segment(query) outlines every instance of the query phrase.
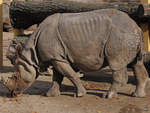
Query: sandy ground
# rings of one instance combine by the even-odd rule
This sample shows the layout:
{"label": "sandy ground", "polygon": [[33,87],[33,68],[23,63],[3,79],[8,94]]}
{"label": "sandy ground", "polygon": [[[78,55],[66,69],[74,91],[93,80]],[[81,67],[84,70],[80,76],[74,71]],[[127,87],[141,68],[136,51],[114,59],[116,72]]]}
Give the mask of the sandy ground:
{"label": "sandy ground", "polygon": [[[40,76],[33,85],[29,88],[22,94],[15,98],[11,98],[10,99],[8,90],[1,84],[0,85],[0,113],[150,113],[150,93],[148,88],[147,91],[149,94],[144,98],[139,98],[131,97],[130,95],[135,89],[135,85],[136,83],[132,72],[128,72],[129,76],[129,80],[127,85],[120,89],[119,94],[117,98],[110,99],[106,99],[102,98],[102,94],[108,91],[110,84],[111,86],[112,78],[112,72],[108,69],[110,68],[106,68],[98,72],[88,73],[82,78],[82,82],[86,89],[87,89],[87,93],[84,97],[78,98],[74,97],[74,92],[75,90],[71,82],[66,79],[63,82],[62,88],[61,89],[62,91],[61,96],[57,97],[46,97],[41,95],[46,92],[47,92],[51,84],[51,76]],[[4,67],[0,69],[0,76],[3,75],[11,75],[14,71],[13,67],[5,57],[5,52],[7,48],[8,44],[8,39],[12,38],[12,33],[4,33],[4,43],[5,47],[4,54]]]}

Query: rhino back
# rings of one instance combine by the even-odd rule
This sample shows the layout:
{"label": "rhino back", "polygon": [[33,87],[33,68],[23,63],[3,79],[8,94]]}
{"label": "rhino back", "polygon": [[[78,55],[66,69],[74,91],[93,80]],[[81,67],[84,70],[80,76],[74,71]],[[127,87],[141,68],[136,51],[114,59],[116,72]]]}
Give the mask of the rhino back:
{"label": "rhino back", "polygon": [[133,19],[132,19],[125,13],[121,11],[114,9],[103,9],[99,10],[95,10],[94,12],[98,14],[103,14],[110,17],[114,26],[118,27],[116,28],[122,30],[123,32],[134,33],[136,34],[137,33],[137,29],[139,29],[138,26]]}
{"label": "rhino back", "polygon": [[102,14],[98,14],[91,12],[87,12],[85,13],[67,14],[63,14],[59,22],[59,30],[61,37],[62,40],[67,49],[67,51],[73,62],[76,64],[82,65],[82,67],[85,67],[85,65],[90,67],[95,66],[96,66],[97,63],[97,68],[99,68],[103,63],[103,52],[105,44],[108,39],[110,33],[111,27],[111,20],[106,16]]}

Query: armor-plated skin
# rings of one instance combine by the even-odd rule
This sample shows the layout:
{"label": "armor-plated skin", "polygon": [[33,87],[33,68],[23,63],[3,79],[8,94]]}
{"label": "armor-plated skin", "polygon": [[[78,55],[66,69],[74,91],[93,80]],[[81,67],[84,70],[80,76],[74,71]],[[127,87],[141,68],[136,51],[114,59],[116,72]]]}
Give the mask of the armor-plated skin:
{"label": "armor-plated skin", "polygon": [[[128,79],[127,73],[127,65],[130,64],[133,68],[138,82],[136,90],[133,96],[142,97],[146,95],[144,90],[148,79],[148,75],[146,70],[143,64],[143,58],[142,60],[143,52],[143,37],[142,32],[133,20],[129,18],[129,16],[122,12],[112,9],[104,9],[90,12],[69,14],[55,14],[45,19],[39,26],[32,35],[25,47],[16,60],[17,68],[20,73],[21,77],[27,84],[31,85],[38,75],[38,68],[39,62],[49,62],[53,67],[54,74],[53,77],[53,83],[50,89],[47,93],[47,96],[58,96],[60,93],[59,89],[64,76],[66,76],[77,88],[77,96],[83,96],[86,92],[79,79],[77,76],[76,70],[80,70],[86,72],[99,70],[104,66],[109,65],[113,72],[113,82],[107,95],[109,99],[116,95],[118,90],[121,85],[126,84]],[[4,84],[8,87],[9,82]],[[13,92],[16,93],[14,89],[13,88]],[[19,93],[19,91],[16,92]]]}

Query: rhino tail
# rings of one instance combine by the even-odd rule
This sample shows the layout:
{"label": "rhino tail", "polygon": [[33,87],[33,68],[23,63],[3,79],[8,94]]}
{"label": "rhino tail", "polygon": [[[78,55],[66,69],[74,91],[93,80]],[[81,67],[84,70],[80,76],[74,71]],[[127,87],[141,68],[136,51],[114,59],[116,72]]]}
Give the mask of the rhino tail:
{"label": "rhino tail", "polygon": [[144,35],[142,31],[140,32],[141,40],[140,45],[139,49],[140,47],[137,57],[144,59],[143,60],[144,65],[145,63],[149,63],[150,65],[150,52],[149,51],[145,51],[144,48]]}
{"label": "rhino tail", "polygon": [[137,57],[136,56],[137,60],[138,61],[143,60],[144,62],[144,56],[143,58],[144,54],[144,36],[142,31],[140,31],[140,43],[139,43]]}

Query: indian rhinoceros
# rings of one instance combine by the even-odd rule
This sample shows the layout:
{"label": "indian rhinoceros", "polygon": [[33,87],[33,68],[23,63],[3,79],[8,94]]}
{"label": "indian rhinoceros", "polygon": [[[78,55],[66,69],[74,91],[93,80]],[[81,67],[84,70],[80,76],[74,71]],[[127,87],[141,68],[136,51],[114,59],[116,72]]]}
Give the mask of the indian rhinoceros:
{"label": "indian rhinoceros", "polygon": [[[11,64],[15,66],[17,64],[15,63],[17,56],[17,54],[21,52],[25,46],[25,45],[29,39],[30,38],[30,34],[25,34],[23,35],[19,35],[14,37],[13,40],[10,41],[8,49],[6,53],[6,56],[11,63]],[[46,63],[41,62],[39,66],[39,70],[41,74],[39,75],[47,75],[45,76],[49,75],[49,76],[53,75],[52,69],[51,68],[53,67],[49,67],[49,65],[50,64]],[[146,69],[150,77],[150,52],[146,51],[145,51],[143,55],[143,61]],[[79,77],[83,77],[84,75],[81,73],[79,73]],[[129,65],[128,68],[131,68]]]}
{"label": "indian rhinoceros", "polygon": [[89,72],[99,70],[103,67],[109,65],[113,72],[113,82],[107,94],[107,98],[111,98],[117,95],[119,87],[127,83],[128,78],[127,73],[127,65],[133,68],[135,75],[137,79],[137,86],[134,94],[132,95],[139,97],[145,97],[145,86],[148,80],[148,74],[144,66],[143,61],[143,48],[144,44],[143,39],[143,35],[141,30],[133,20],[126,14],[117,10],[113,9],[104,9],[95,11],[80,13],[66,13],[62,14],[58,13],[48,17],[44,20],[34,32],[31,36],[22,52],[18,53],[15,61],[16,65],[18,71],[16,75],[3,80],[4,83],[12,93],[15,95],[20,93],[31,85],[35,80],[38,76],[39,62],[47,63],[53,66],[53,73],[54,71],[52,86],[46,94],[48,96],[57,96],[61,94],[59,89],[62,82],[64,76],[68,78],[77,88],[76,95],[78,96],[82,96],[87,93],[85,89],[82,85],[80,80],[77,76],[77,71]]}

